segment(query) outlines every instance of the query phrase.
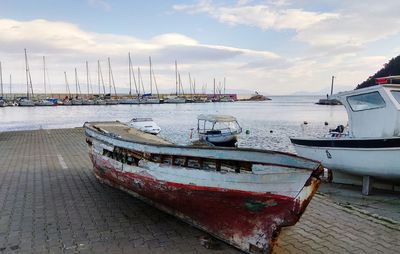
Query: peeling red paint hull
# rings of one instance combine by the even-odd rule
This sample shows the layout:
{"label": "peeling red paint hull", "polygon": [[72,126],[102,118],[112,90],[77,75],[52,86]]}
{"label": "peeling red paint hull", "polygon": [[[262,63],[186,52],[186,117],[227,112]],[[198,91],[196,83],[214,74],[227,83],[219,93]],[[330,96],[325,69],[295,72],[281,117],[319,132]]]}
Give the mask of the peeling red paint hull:
{"label": "peeling red paint hull", "polygon": [[174,215],[199,228],[204,230],[213,235],[244,251],[254,253],[268,253],[272,251],[272,247],[281,227],[293,225],[297,222],[318,186],[319,179],[311,177],[309,185],[313,188],[308,197],[301,203],[296,198],[266,193],[259,193],[237,190],[231,190],[214,187],[197,186],[164,181],[160,181],[150,176],[134,173],[121,171],[113,167],[108,158],[95,154],[90,154],[93,163],[96,176],[101,180],[114,187],[128,192],[138,197],[162,210]]}

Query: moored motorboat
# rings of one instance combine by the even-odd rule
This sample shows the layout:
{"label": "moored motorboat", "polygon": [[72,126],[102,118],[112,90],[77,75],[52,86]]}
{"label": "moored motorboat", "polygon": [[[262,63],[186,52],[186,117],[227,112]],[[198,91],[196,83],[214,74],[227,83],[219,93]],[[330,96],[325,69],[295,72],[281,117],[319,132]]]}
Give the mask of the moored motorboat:
{"label": "moored motorboat", "polygon": [[141,131],[155,135],[157,135],[161,130],[161,128],[154,122],[152,118],[133,118],[128,124],[129,127],[137,129]]}
{"label": "moored motorboat", "polygon": [[197,130],[199,139],[201,141],[205,141],[217,146],[235,146],[238,140],[238,136],[242,131],[242,129],[235,118],[233,116],[225,115],[212,115],[214,114],[205,115],[203,114],[198,116],[197,120],[198,120]]}
{"label": "moored motorboat", "polygon": [[119,104],[138,104],[140,103],[140,99],[138,98],[123,98],[119,100]]}
{"label": "moored motorboat", "polygon": [[[336,94],[332,98],[341,102],[346,109],[348,115],[349,125],[347,130],[344,126],[339,126],[324,137],[302,137],[290,138],[297,152],[301,156],[320,161],[326,168],[348,174],[380,178],[399,182],[400,178],[400,89],[400,84],[384,84]],[[382,78],[389,80],[396,79],[400,79],[400,76]]]}
{"label": "moored motorboat", "polygon": [[186,98],[181,96],[168,96],[164,101],[164,103],[172,103],[177,104],[186,103]]}
{"label": "moored motorboat", "polygon": [[248,253],[270,253],[281,228],[293,225],[298,221],[317,189],[320,182],[319,176],[322,171],[321,165],[317,162],[290,154],[265,150],[210,147],[178,146],[158,137],[130,128],[125,124],[118,122],[102,122],[100,123],[85,123],[85,132],[95,175],[100,181],[122,190],[162,210],[175,216]]}

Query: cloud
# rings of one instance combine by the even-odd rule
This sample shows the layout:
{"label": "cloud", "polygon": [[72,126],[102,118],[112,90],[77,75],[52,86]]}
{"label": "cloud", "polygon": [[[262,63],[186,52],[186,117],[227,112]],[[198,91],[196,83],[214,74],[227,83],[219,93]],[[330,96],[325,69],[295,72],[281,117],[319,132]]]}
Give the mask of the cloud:
{"label": "cloud", "polygon": [[371,0],[361,1],[337,1],[330,11],[309,11],[302,8],[294,8],[294,6],[302,3],[297,1],[282,0],[258,2],[254,1],[239,1],[235,4],[218,4],[210,0],[201,0],[191,6],[186,4],[176,5],[172,7],[175,11],[184,12],[191,14],[201,13],[205,13],[222,23],[234,26],[244,25],[245,26],[257,27],[263,30],[271,29],[277,31],[286,29],[295,31],[294,39],[306,43],[312,47],[314,51],[326,52],[331,50],[336,52],[341,51],[345,53],[355,50],[360,50],[368,43],[388,38],[392,36],[400,33],[400,19],[397,18],[397,13],[400,8],[400,2],[396,1],[391,1],[385,5],[378,1]]}
{"label": "cloud", "polygon": [[[202,72],[203,79],[215,77],[226,72],[221,66],[229,66],[235,71],[245,61],[263,61],[281,59],[279,55],[273,52],[200,43],[194,39],[182,34],[170,33],[161,34],[147,40],[125,35],[95,33],[83,30],[77,25],[65,22],[58,22],[41,19],[26,21],[21,21],[10,19],[0,19],[0,45],[0,57],[6,67],[4,71],[16,73],[19,78],[14,82],[24,84],[23,63],[23,49],[28,48],[29,59],[33,78],[37,83],[37,77],[41,78],[42,66],[41,57],[46,54],[48,61],[48,67],[55,77],[52,78],[53,82],[60,84],[64,83],[63,71],[71,74],[74,68],[78,67],[79,74],[83,76],[85,60],[89,60],[91,69],[96,71],[95,64],[100,58],[104,74],[106,66],[106,58],[111,56],[114,73],[117,79],[126,80],[120,84],[126,86],[127,74],[127,53],[132,52],[134,64],[148,69],[148,56],[153,56],[153,61],[156,67],[160,84],[164,81],[170,82],[173,75],[173,63],[175,59],[184,63],[179,66],[182,71]],[[80,80],[86,80],[82,76]],[[204,69],[208,69],[208,74]]]}
{"label": "cloud", "polygon": [[279,30],[286,29],[293,29],[297,30],[304,29],[325,20],[335,19],[339,16],[335,13],[323,13],[308,11],[293,8],[291,9],[282,8],[287,5],[286,1],[275,1],[262,4],[253,4],[248,1],[240,1],[235,5],[216,5],[208,0],[202,0],[194,5],[174,5],[173,9],[177,11],[186,12],[191,14],[200,13],[206,13],[220,22],[232,25],[244,25],[258,27],[264,30],[271,29]]}

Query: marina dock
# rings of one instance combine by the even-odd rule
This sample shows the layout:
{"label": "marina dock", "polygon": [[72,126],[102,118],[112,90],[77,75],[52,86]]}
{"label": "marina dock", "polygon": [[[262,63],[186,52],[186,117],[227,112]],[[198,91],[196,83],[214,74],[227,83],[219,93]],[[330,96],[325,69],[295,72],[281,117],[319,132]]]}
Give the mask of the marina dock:
{"label": "marina dock", "polygon": [[[237,253],[241,252],[219,241],[216,248],[205,249],[199,240],[207,234],[122,192],[99,183],[92,172],[84,134],[82,128],[42,130],[0,133],[0,253]],[[400,246],[400,217],[399,212],[400,196],[380,193],[373,196],[365,197],[350,194],[360,192],[349,188],[334,192],[330,187],[322,186],[298,223],[294,226],[282,229],[273,253],[398,253]],[[369,204],[375,207],[384,207],[385,213],[380,215],[378,210],[364,209],[355,203]]]}

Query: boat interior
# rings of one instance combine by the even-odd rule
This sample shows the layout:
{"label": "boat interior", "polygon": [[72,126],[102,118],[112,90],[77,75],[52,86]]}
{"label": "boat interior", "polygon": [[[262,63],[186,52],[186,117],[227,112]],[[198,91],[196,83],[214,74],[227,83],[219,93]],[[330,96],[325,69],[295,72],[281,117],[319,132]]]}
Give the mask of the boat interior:
{"label": "boat interior", "polygon": [[[319,163],[308,159],[285,153],[252,149],[244,149],[215,147],[193,146],[178,146],[160,137],[145,133],[135,129],[130,128],[126,125],[120,122],[105,122],[101,123],[86,123],[85,127],[96,131],[106,136],[139,144],[150,145],[156,148],[153,153],[146,149],[128,149],[115,144],[111,145],[103,146],[102,155],[129,165],[139,165],[139,161],[143,159],[153,162],[205,170],[212,170],[225,172],[248,173],[252,173],[255,169],[259,171],[261,166],[265,172],[277,171],[281,172],[296,170],[302,171],[305,170],[317,171],[322,168]],[[277,155],[282,155],[275,161],[263,161],[255,158],[254,161],[244,157],[249,153],[271,156],[271,158]],[[159,149],[161,147],[175,149],[175,152],[164,152]],[[229,159],[223,156],[215,156],[220,152],[227,154],[231,154]],[[88,137],[86,141],[91,147],[93,144],[93,138]],[[242,157],[236,155],[241,152],[244,153]],[[177,153],[177,149],[184,152]],[[200,151],[207,151],[208,153],[203,153]]]}

